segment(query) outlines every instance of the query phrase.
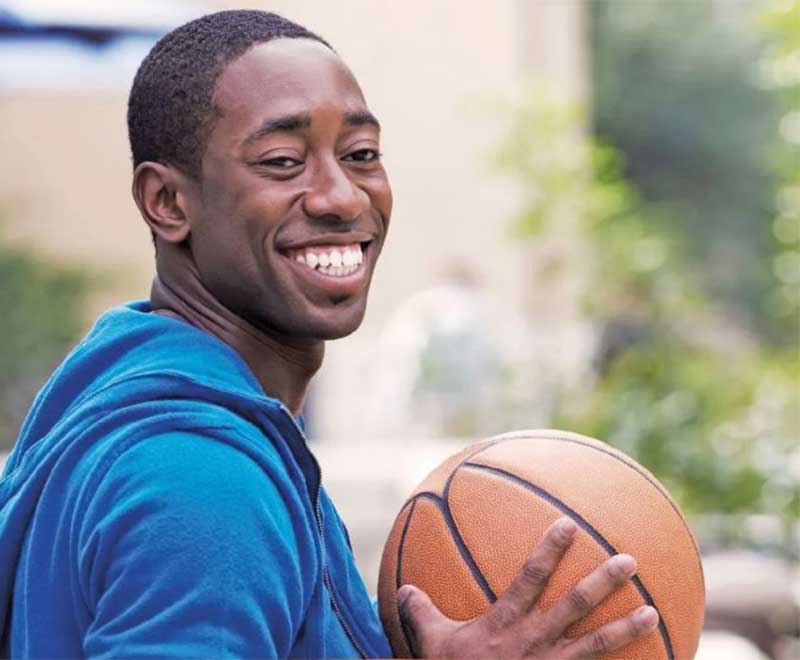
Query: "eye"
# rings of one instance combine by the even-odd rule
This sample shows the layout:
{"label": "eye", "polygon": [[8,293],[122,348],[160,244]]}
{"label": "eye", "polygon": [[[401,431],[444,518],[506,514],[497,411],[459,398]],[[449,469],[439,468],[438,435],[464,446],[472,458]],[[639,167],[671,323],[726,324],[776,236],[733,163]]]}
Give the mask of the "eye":
{"label": "eye", "polygon": [[372,163],[380,160],[382,154],[375,149],[365,148],[353,152],[344,157],[344,160],[359,163]]}
{"label": "eye", "polygon": [[272,158],[260,161],[259,164],[279,169],[290,169],[297,166],[302,165],[302,161],[286,156],[282,156],[278,157]]}

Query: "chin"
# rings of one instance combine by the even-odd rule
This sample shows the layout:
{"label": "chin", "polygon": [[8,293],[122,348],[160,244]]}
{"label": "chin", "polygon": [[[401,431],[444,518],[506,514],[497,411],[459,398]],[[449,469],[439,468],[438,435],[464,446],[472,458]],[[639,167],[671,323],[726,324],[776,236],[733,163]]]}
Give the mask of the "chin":
{"label": "chin", "polygon": [[353,333],[360,327],[363,317],[363,313],[358,316],[358,319],[354,320],[348,319],[347,321],[333,323],[329,322],[320,325],[315,328],[316,332],[314,334],[320,339],[328,341],[343,338]]}
{"label": "chin", "polygon": [[361,325],[365,312],[365,305],[362,304],[343,309],[335,309],[315,310],[306,314],[297,316],[283,328],[283,332],[291,337],[329,341],[345,337],[356,331]]}

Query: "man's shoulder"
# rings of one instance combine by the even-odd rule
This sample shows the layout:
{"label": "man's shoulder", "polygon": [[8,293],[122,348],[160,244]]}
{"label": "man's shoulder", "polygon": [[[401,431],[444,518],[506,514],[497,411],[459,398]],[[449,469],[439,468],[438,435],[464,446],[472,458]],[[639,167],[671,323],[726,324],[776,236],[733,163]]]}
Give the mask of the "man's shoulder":
{"label": "man's shoulder", "polygon": [[[285,557],[284,561],[300,562],[310,566],[315,562],[315,519],[299,484],[295,482],[280,461],[271,459],[266,453],[252,454],[230,440],[230,428],[204,431],[166,433],[138,442],[119,455],[99,477],[84,506],[78,542],[84,548],[98,532],[106,539],[125,539],[124,544],[149,544],[148,556],[179,552],[193,554],[197,545],[205,549],[195,559],[215,563],[224,555],[230,560],[245,561],[272,552]],[[216,558],[207,555],[211,549]]]}
{"label": "man's shoulder", "polygon": [[100,317],[72,357],[76,363],[95,364],[103,369],[103,380],[108,381],[147,374],[180,375],[198,382],[205,382],[220,390],[229,389],[256,394],[261,392],[260,386],[250,370],[241,358],[231,347],[212,335],[185,322],[153,313],[148,302],[138,301],[115,308]]}
{"label": "man's shoulder", "polygon": [[137,497],[165,503],[182,503],[205,514],[212,510],[228,510],[236,518],[236,508],[252,502],[268,504],[292,497],[293,488],[286,487],[291,481],[283,465],[265,444],[259,452],[248,451],[247,438],[236,438],[242,432],[232,427],[207,428],[203,429],[166,431],[119,448],[100,472],[95,475],[97,486],[93,494],[100,493],[120,502],[120,494],[129,493]]}

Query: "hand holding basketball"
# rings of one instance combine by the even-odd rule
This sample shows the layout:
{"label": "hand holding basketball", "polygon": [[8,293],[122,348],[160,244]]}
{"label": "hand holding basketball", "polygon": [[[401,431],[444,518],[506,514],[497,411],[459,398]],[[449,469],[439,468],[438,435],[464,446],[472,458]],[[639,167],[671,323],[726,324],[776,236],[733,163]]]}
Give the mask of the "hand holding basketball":
{"label": "hand holding basketball", "polygon": [[[703,623],[704,581],[699,551],[686,519],[663,485],[632,458],[602,442],[578,434],[552,430],[510,432],[467,447],[444,461],[418,485],[401,509],[385,543],[378,588],[381,619],[396,657],[576,657],[601,656],[609,660],[668,660],[694,657]],[[409,599],[405,585],[414,585]]]}
{"label": "hand holding basketball", "polygon": [[614,556],[580,581],[550,609],[542,611],[535,607],[558,563],[572,542],[576,529],[575,523],[565,517],[551,525],[509,587],[485,613],[467,622],[449,619],[436,608],[425,593],[411,586],[405,586],[398,592],[399,612],[415,657],[458,658],[542,658],[546,657],[581,658],[602,656],[652,631],[658,623],[658,615],[652,607],[646,606],[573,640],[564,635],[571,625],[589,615],[599,603],[626,583],[635,572],[635,560],[629,555],[622,554]]}

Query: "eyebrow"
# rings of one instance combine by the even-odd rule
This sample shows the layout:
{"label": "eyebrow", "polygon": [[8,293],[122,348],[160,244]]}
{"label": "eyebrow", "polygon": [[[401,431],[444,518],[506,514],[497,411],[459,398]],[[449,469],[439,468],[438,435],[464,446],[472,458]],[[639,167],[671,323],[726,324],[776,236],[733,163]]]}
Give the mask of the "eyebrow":
{"label": "eyebrow", "polygon": [[375,116],[365,110],[361,112],[349,113],[345,115],[345,121],[348,125],[353,126],[371,125],[380,130],[380,124]]}
{"label": "eyebrow", "polygon": [[307,114],[297,114],[278,117],[266,120],[256,131],[246,138],[246,142],[252,142],[273,133],[280,132],[292,132],[302,130],[311,126],[311,117]]}
{"label": "eyebrow", "polygon": [[[294,132],[306,129],[311,126],[311,115],[304,113],[303,114],[289,115],[269,119],[264,122],[259,129],[246,138],[246,142],[252,142],[273,133],[282,132]],[[380,130],[380,124],[376,118],[370,112],[362,111],[361,112],[347,113],[345,116],[345,124],[356,127],[366,125],[371,125]]]}

